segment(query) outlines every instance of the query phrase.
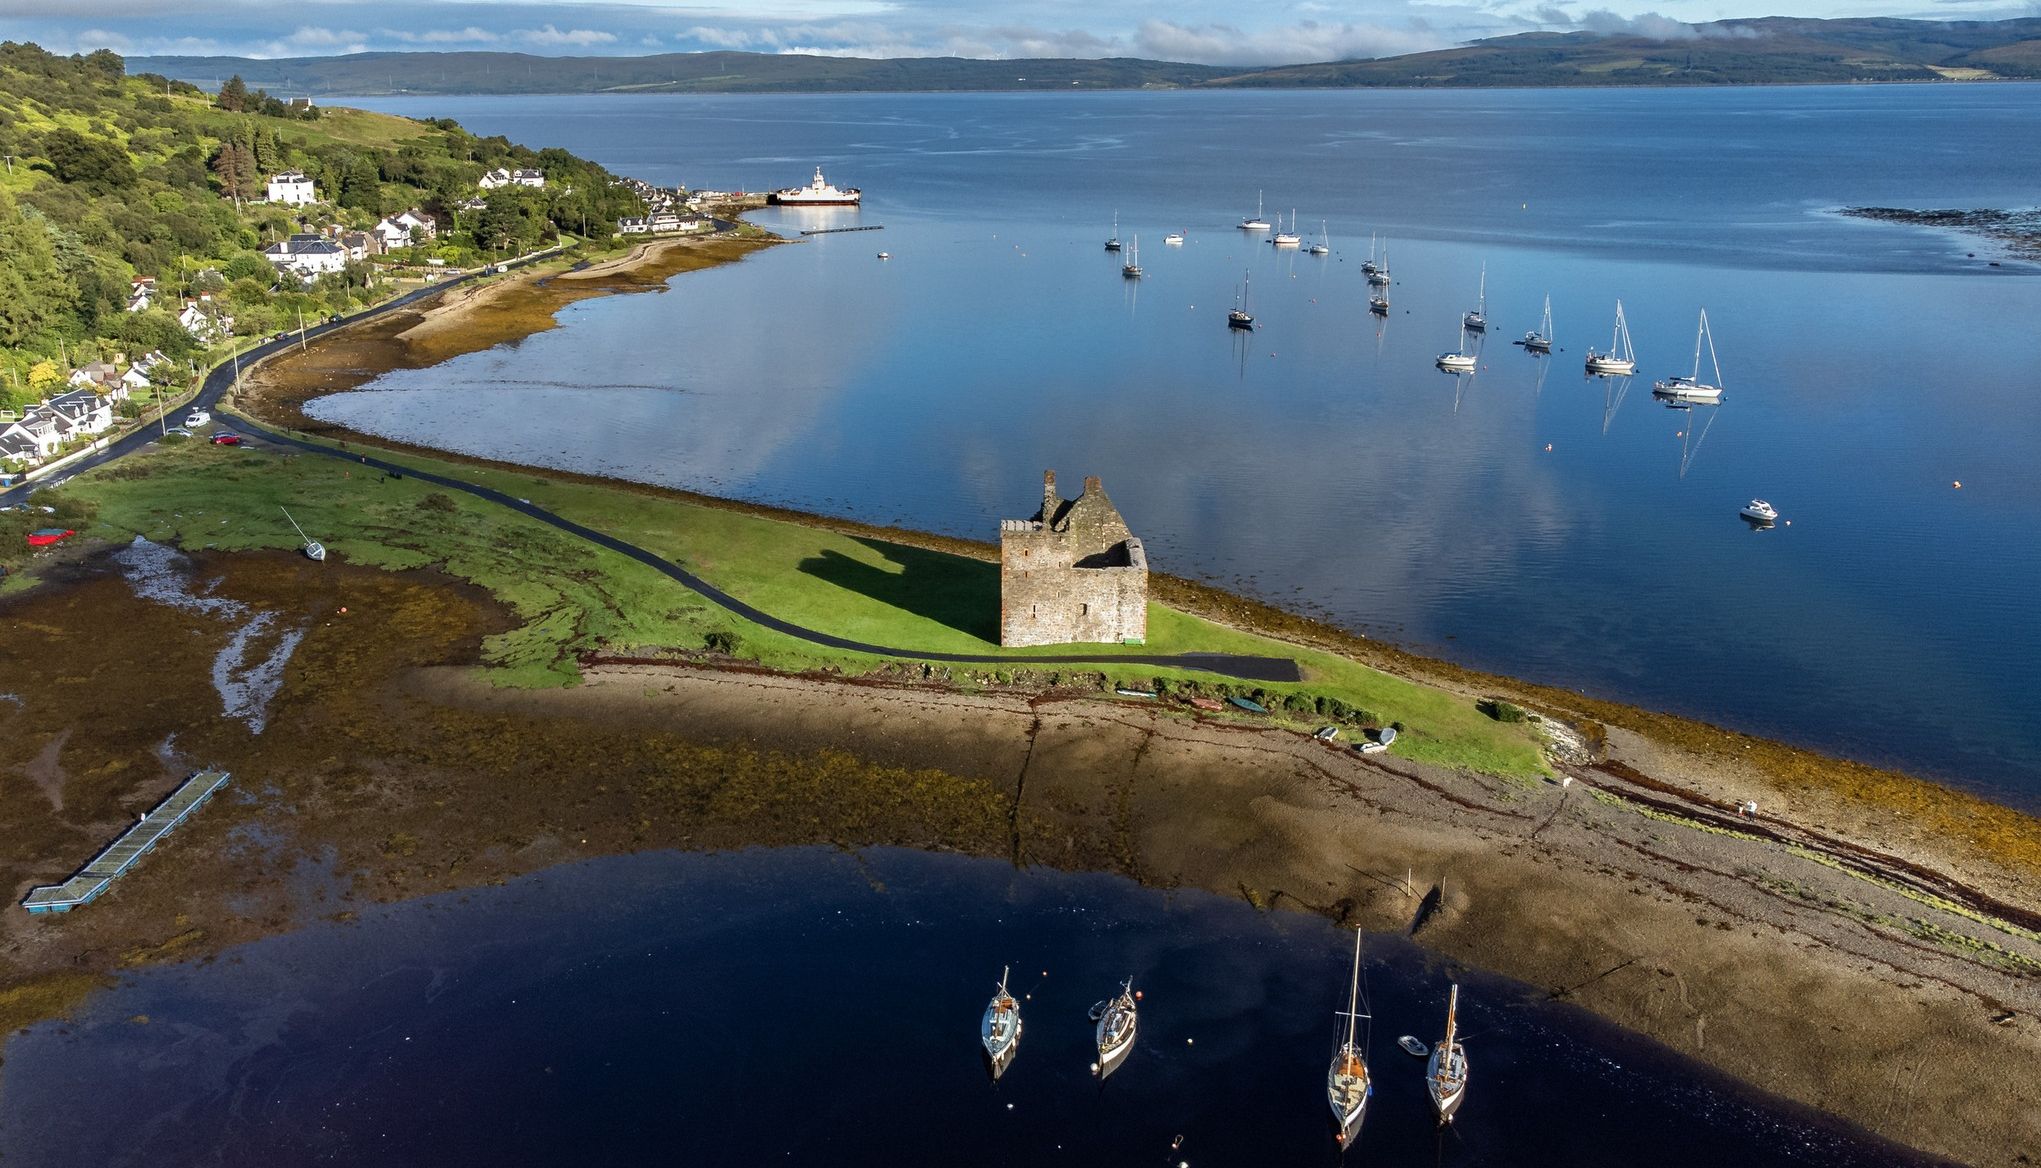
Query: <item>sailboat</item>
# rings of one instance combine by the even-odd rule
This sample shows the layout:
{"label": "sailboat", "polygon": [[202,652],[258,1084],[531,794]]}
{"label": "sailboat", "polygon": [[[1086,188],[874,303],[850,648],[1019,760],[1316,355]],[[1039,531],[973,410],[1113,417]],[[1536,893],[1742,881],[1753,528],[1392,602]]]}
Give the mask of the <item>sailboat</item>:
{"label": "sailboat", "polygon": [[992,1077],[996,1082],[1013,1060],[1022,1031],[1022,1023],[1017,1003],[1008,990],[1008,969],[1003,968],[1001,980],[984,1013],[981,1023],[981,1041],[990,1065]]}
{"label": "sailboat", "polygon": [[1140,279],[1144,274],[1139,262],[1138,245],[1138,235],[1133,238],[1131,249],[1128,254],[1129,258],[1122,268],[1123,277],[1130,279]]}
{"label": "sailboat", "polygon": [[1473,372],[1477,364],[1477,357],[1466,352],[1467,330],[1463,328],[1460,333],[1459,347],[1455,351],[1441,354],[1436,359],[1435,363],[1440,370],[1456,374]]}
{"label": "sailboat", "polygon": [[322,562],[326,558],[327,552],[322,544],[306,535],[302,529],[289,514],[286,508],[279,507],[303,541],[301,549],[304,555],[311,560]]}
{"label": "sailboat", "polygon": [[1385,289],[1378,288],[1371,291],[1368,304],[1370,312],[1380,316],[1386,316],[1390,307],[1390,301]]}
{"label": "sailboat", "polygon": [[1118,234],[1118,216],[1116,211],[1114,217],[1112,234],[1104,244],[1104,250],[1108,252],[1118,252],[1122,249]]}
{"label": "sailboat", "polygon": [[1369,257],[1360,265],[1364,274],[1373,275],[1377,270],[1376,252],[1377,248],[1377,237],[1376,233],[1371,232],[1371,240]]}
{"label": "sailboat", "polygon": [[[1699,317],[1692,375],[1686,376],[1674,376],[1654,383],[1654,395],[1678,402],[1718,404],[1722,396],[1722,377],[1704,308]],[[1702,346],[1704,339],[1714,371],[1712,383],[1699,381],[1699,375]]]}
{"label": "sailboat", "polygon": [[1463,314],[1463,328],[1476,332],[1485,332],[1486,327],[1485,306],[1485,261],[1481,267],[1480,288],[1476,309]]}
{"label": "sailboat", "polygon": [[1131,989],[1131,976],[1123,982],[1122,990],[1115,998],[1098,1003],[1092,1010],[1097,1022],[1095,1036],[1098,1058],[1093,1068],[1101,1082],[1108,1077],[1124,1060],[1134,1044],[1138,1021],[1136,1000]]}
{"label": "sailboat", "polygon": [[1258,190],[1257,195],[1257,211],[1253,217],[1243,219],[1238,225],[1241,230],[1254,231],[1266,231],[1271,229],[1271,225],[1263,218],[1262,199],[1262,192]]}
{"label": "sailboat", "polygon": [[1372,1089],[1362,1045],[1356,1042],[1356,1026],[1358,1018],[1367,1017],[1358,1014],[1358,982],[1361,960],[1361,929],[1355,929],[1354,965],[1350,985],[1349,1009],[1343,1014],[1347,1021],[1345,1039],[1333,1056],[1327,1075],[1327,1096],[1338,1130],[1336,1141],[1343,1147],[1349,1147],[1358,1133]]}
{"label": "sailboat", "polygon": [[1586,373],[1605,376],[1615,375],[1626,376],[1634,373],[1636,364],[1621,301],[1617,300],[1615,324],[1610,348],[1607,352],[1597,353],[1592,347],[1588,351],[1585,362]]}
{"label": "sailboat", "polygon": [[1468,1064],[1463,1045],[1456,1038],[1456,1021],[1458,985],[1452,984],[1445,1033],[1441,1041],[1433,1047],[1427,1067],[1427,1087],[1432,1103],[1441,1123],[1450,1123],[1464,1097],[1468,1075]]}
{"label": "sailboat", "polygon": [[1550,298],[1548,293],[1545,299],[1542,319],[1538,329],[1527,332],[1523,338],[1516,343],[1524,347],[1528,352],[1539,353],[1551,353],[1553,345],[1553,338],[1551,321]]}
{"label": "sailboat", "polygon": [[1386,243],[1382,250],[1380,263],[1367,270],[1367,282],[1372,286],[1380,287],[1389,285],[1392,279],[1387,254]]}
{"label": "sailboat", "polygon": [[1329,240],[1329,234],[1326,228],[1326,222],[1321,220],[1321,236],[1320,240],[1309,245],[1306,249],[1307,253],[1314,255],[1326,255],[1330,253]]}
{"label": "sailboat", "polygon": [[1250,288],[1250,276],[1244,272],[1242,289],[1233,308],[1228,314],[1228,326],[1233,329],[1250,330],[1254,328],[1254,318],[1248,310],[1248,295]]}
{"label": "sailboat", "polygon": [[1301,237],[1296,230],[1296,212],[1293,208],[1289,230],[1285,231],[1279,229],[1271,240],[1272,245],[1278,247],[1298,247],[1301,243]]}

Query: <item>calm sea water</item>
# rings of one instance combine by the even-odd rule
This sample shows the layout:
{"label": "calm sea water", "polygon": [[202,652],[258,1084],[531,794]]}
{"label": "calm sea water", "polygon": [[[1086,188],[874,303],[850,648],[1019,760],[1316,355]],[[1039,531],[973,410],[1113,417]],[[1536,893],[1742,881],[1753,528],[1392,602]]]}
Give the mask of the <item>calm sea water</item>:
{"label": "calm sea water", "polygon": [[[888,851],[849,855],[819,850],[688,857],[668,853],[599,860],[467,894],[437,897],[237,948],[216,962],[135,973],[70,1024],[43,1024],[10,1042],[0,1094],[0,1153],[20,1168],[180,1164],[560,1165],[564,1164],[1095,1165],[1338,1164],[1322,1084],[1347,986],[1350,938],[1318,918],[1259,914],[1235,900],[1147,891],[1115,878],[1017,870],[1003,863]],[[1455,1126],[1439,1134],[1422,1091],[1422,1063],[1393,1048],[1398,1033],[1437,1037],[1450,977],[1396,937],[1368,940],[1369,1059],[1377,1084],[1357,1153],[1373,1164],[1711,1167],[1723,1164],[1903,1167],[1917,1159],[1731,1085],[1704,1069],[1508,983],[1463,976],[1462,1021],[1474,1078]],[[1089,1007],[1131,973],[1144,996],[1137,1049],[1105,1085],[1092,1082]],[[977,1020],[1004,964],[1023,1000],[1024,1035],[1016,1062],[994,1086],[977,1051]]]}
{"label": "calm sea water", "polygon": [[[2020,806],[2041,807],[2041,708],[2030,699],[2041,574],[2041,279],[1972,240],[1833,216],[1838,205],[2026,207],[2041,179],[2040,87],[2006,86],[1579,92],[468,98],[364,102],[580,152],[655,182],[751,190],[805,181],[814,164],[869,193],[863,209],[767,212],[757,220],[782,231],[878,223],[884,231],[821,236],[673,284],[668,295],[586,301],[567,310],[562,330],[424,371],[397,373],[313,411],[411,441],[982,538],[1032,507],[1042,468],[1101,476],[1162,570],[1199,577],[1461,662],[1662,708],[1945,778]],[[1649,379],[1691,370],[1698,310],[1712,321],[1728,394],[1720,409],[1670,410],[1651,400]],[[1335,250],[1325,259],[1281,251],[1234,228],[1260,192]],[[1635,335],[1641,376],[1628,384],[1583,378],[1583,350],[1608,342],[1620,297]],[[1486,265],[1490,332],[1472,378],[1437,373]],[[1360,265],[1376,239],[1396,276],[1389,319],[1370,320]],[[1507,343],[1533,326],[1549,293],[1561,352],[1542,361]],[[1101,245],[1116,211],[1149,276],[1130,284]],[[1753,495],[1771,499],[1791,524],[1753,533],[1735,515]],[[1250,273],[1254,335],[1229,334],[1222,319]]]}

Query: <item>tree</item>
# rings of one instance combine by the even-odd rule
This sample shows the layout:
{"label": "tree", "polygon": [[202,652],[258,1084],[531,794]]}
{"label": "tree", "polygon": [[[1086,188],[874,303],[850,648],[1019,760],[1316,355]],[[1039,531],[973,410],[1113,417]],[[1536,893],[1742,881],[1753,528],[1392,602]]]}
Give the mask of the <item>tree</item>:
{"label": "tree", "polygon": [[52,173],[62,182],[82,184],[100,194],[133,186],[137,177],[125,148],[117,143],[101,138],[91,138],[61,126],[45,135],[42,146],[44,155],[49,159]]}
{"label": "tree", "polygon": [[337,201],[344,207],[379,213],[381,196],[379,171],[374,158],[358,155],[347,159],[341,172]]}
{"label": "tree", "polygon": [[39,397],[47,396],[53,390],[63,385],[65,380],[63,372],[55,360],[47,358],[32,365],[28,373],[28,386]]}
{"label": "tree", "polygon": [[53,295],[64,282],[56,263],[53,243],[45,221],[40,214],[23,215],[6,191],[0,189],[0,254],[6,261],[0,263],[0,342],[18,347],[51,325],[74,293],[66,286],[62,296]]}
{"label": "tree", "polygon": [[230,78],[222,87],[216,99],[219,108],[232,112],[241,112],[249,106],[249,92],[242,78],[237,74]]}
{"label": "tree", "polygon": [[221,193],[233,199],[237,206],[245,199],[254,197],[260,191],[259,176],[253,153],[248,147],[238,142],[223,142],[212,161],[212,170],[220,185]]}

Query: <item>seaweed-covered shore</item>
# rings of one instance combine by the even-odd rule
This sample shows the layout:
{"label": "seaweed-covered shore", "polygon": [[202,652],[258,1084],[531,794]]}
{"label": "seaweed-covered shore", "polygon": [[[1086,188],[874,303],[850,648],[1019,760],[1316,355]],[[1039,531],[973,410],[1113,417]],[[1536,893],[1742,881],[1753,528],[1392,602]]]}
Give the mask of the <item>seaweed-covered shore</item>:
{"label": "seaweed-covered shore", "polygon": [[1846,216],[1884,222],[1946,230],[1990,241],[2000,247],[2011,257],[2041,262],[2041,208],[2018,210],[1986,209],[1915,209],[1865,206],[1844,208],[1839,212]]}

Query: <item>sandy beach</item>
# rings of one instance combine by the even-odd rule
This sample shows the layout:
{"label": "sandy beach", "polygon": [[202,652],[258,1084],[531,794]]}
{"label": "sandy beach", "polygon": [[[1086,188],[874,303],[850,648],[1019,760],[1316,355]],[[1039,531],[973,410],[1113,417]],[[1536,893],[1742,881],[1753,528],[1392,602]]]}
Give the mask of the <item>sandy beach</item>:
{"label": "sandy beach", "polygon": [[[1239,896],[1269,911],[1304,911],[1414,936],[1440,959],[1505,974],[1772,1091],[1925,1151],[1980,1165],[2031,1165],[2041,1138],[2041,833],[2030,817],[1930,784],[1669,717],[1433,662],[1189,582],[1158,579],[1156,599],[1235,625],[1330,649],[1473,699],[1501,695],[1552,721],[1554,780],[1504,779],[1373,757],[1246,719],[1049,687],[773,674],[732,662],[585,661],[579,687],[500,689],[477,666],[482,638],[515,620],[485,593],[430,571],[384,572],[272,553],[193,554],[192,578],[302,634],[261,731],[213,716],[212,662],[233,631],[216,617],[140,598],[103,551],[74,558],[43,587],[0,603],[14,637],[0,663],[0,730],[33,748],[0,771],[0,869],[13,896],[62,873],[201,762],[249,776],[248,795],[221,800],[105,900],[57,922],[0,913],[0,1023],[15,1027],[58,1012],[123,965],[194,958],[359,906],[500,880],[580,857],[644,849],[826,844],[941,849]],[[587,295],[658,288],[672,272],[740,258],[756,243],[656,243],[584,271],[505,279],[360,327],[258,371],[238,404],[275,423],[310,429],[297,405],[400,364],[427,364],[547,327],[559,305]],[[976,556],[982,545],[832,522],[834,526]]]}

